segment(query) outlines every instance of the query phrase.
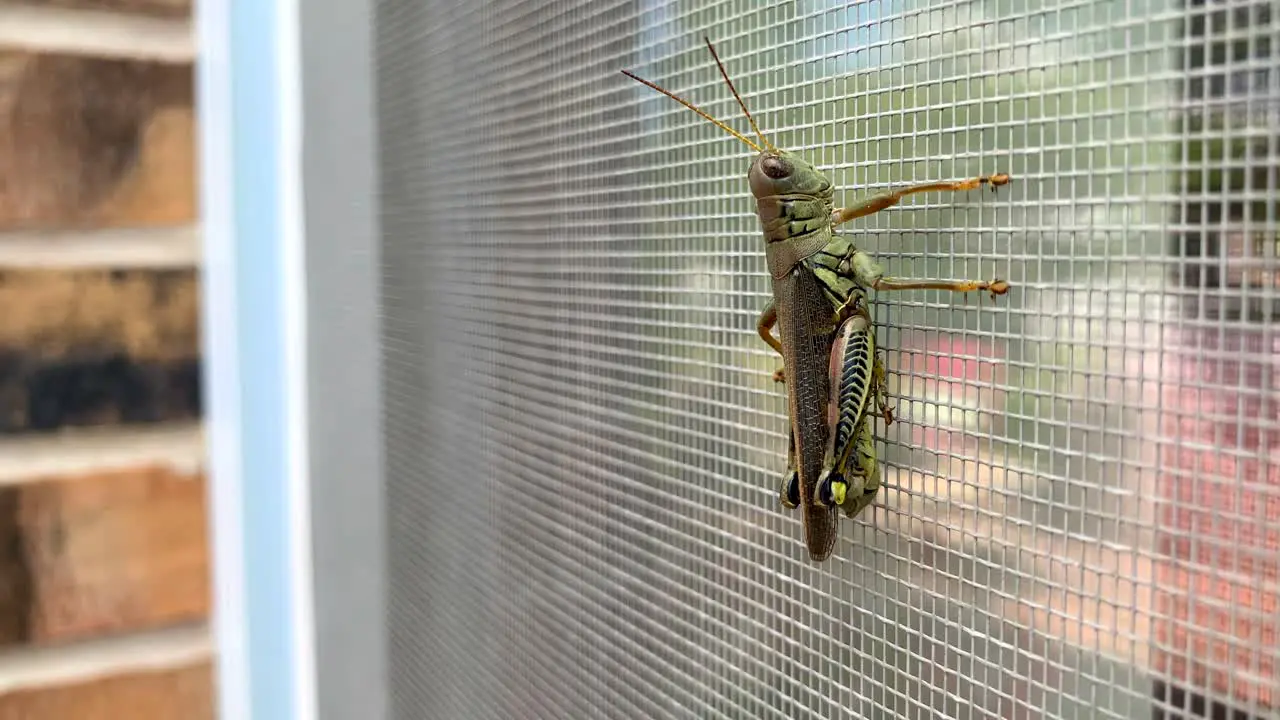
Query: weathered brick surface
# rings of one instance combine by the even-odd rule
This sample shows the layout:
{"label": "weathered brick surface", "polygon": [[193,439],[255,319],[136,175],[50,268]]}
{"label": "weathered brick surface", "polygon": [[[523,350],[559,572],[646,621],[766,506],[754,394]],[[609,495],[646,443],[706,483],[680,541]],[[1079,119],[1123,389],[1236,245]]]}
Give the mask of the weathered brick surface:
{"label": "weathered brick surface", "polygon": [[199,349],[199,296],[195,271],[68,271],[32,270],[0,272],[0,373],[0,433],[94,425],[166,421],[200,416]]}
{"label": "weathered brick surface", "polygon": [[[19,230],[182,225],[196,220],[196,171],[191,69],[157,64],[0,53],[0,230]],[[185,419],[199,415],[198,285],[195,272],[71,272],[0,270],[0,433],[78,426]]]}
{"label": "weathered brick surface", "polygon": [[0,487],[0,647],[21,644],[49,644],[206,619],[209,607],[209,565],[204,483],[201,477],[186,477],[164,467],[143,467]]}
{"label": "weathered brick surface", "polygon": [[213,720],[215,713],[212,664],[206,661],[173,668],[143,672],[131,672],[17,691],[0,695],[0,720]]}
{"label": "weathered brick surface", "polygon": [[192,69],[186,66],[65,56],[0,53],[0,230],[59,229],[190,223],[196,218]]}
{"label": "weathered brick surface", "polygon": [[152,113],[140,130],[139,149],[133,165],[94,210],[95,223],[101,227],[125,227],[179,225],[195,222],[198,215],[197,200],[199,171],[196,160],[197,137],[193,109],[187,106],[161,108]]}
{"label": "weathered brick surface", "polygon": [[0,330],[0,348],[52,358],[65,357],[89,349],[126,355],[139,361],[189,358],[198,352],[198,328],[199,292],[194,271],[103,271],[14,270],[0,272]]}
{"label": "weathered brick surface", "polygon": [[[31,647],[64,645],[50,652],[74,659],[82,641],[205,620],[209,611],[209,564],[204,477],[161,465],[106,468],[93,449],[81,453],[84,466],[39,462],[52,477],[26,477],[32,468],[14,459],[15,447],[31,448],[26,439],[9,447],[0,481],[0,650],[17,653],[9,662],[23,667]],[[197,219],[192,67],[0,51],[0,232],[192,225]],[[193,271],[40,271],[0,269],[0,434],[85,425],[164,421],[199,417],[198,277]],[[186,657],[177,666],[147,671],[109,667],[0,693],[0,720],[214,718],[211,664]],[[190,0],[27,0],[30,4],[190,17]]]}

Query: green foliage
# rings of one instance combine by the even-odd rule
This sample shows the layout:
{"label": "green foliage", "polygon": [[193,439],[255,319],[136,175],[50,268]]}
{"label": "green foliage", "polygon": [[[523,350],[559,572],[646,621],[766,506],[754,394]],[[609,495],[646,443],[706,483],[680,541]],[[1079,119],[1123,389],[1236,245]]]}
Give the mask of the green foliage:
{"label": "green foliage", "polygon": [[[1218,112],[1207,114],[1186,114],[1179,120],[1177,135],[1180,139],[1174,143],[1173,154],[1187,169],[1178,176],[1178,189],[1186,196],[1237,194],[1252,188],[1256,190],[1275,185],[1273,177],[1276,173],[1276,160],[1271,149],[1277,141],[1273,133],[1264,128],[1251,128],[1247,123],[1231,122],[1229,114]],[[1273,218],[1280,203],[1280,199],[1259,197],[1241,203],[1239,217],[1266,222],[1269,212]]]}

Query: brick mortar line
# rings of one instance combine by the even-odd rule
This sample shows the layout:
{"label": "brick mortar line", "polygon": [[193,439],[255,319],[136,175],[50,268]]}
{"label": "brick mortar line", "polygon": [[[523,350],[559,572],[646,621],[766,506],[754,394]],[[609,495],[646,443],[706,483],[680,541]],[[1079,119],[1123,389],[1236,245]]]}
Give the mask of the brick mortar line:
{"label": "brick mortar line", "polygon": [[62,686],[120,675],[173,669],[209,660],[214,656],[212,636],[207,624],[201,623],[56,646],[16,648],[0,652],[0,695],[17,691]]}
{"label": "brick mortar line", "polygon": [[175,227],[115,228],[77,232],[67,231],[0,233],[0,270],[47,269],[72,270],[95,269],[127,270],[132,269],[198,269],[202,258],[199,229],[194,225]]}
{"label": "brick mortar line", "polygon": [[101,10],[89,10],[0,3],[0,49],[79,55],[107,58],[146,60],[183,64],[194,62],[196,53],[192,24],[189,19],[177,20]]}
{"label": "brick mortar line", "polygon": [[70,430],[44,434],[20,435],[0,440],[0,487],[35,483],[51,479],[102,474],[146,466],[164,466],[172,468],[177,474],[194,476],[203,470],[205,463],[205,449],[202,424],[197,423],[170,423],[150,428],[98,430]]}

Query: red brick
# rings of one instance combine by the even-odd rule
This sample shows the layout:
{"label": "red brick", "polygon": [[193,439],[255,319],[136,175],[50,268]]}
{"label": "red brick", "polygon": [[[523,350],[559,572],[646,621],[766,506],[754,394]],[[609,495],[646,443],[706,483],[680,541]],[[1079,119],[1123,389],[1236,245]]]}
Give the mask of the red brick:
{"label": "red brick", "polygon": [[169,468],[156,466],[102,472],[0,487],[0,645],[47,644],[202,620],[208,616],[210,592],[204,478],[184,476]]}
{"label": "red brick", "polygon": [[64,229],[193,223],[197,215],[192,67],[157,63],[38,54],[0,53],[0,230]]}

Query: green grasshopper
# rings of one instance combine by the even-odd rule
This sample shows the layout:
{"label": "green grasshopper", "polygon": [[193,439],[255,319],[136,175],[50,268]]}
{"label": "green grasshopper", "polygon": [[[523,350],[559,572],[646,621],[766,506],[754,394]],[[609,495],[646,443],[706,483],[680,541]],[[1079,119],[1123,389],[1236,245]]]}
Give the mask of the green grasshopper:
{"label": "green grasshopper", "polygon": [[1011,181],[1006,173],[959,181],[921,184],[879,194],[850,207],[834,208],[832,182],[816,168],[792,153],[777,149],[761,132],[733,84],[709,39],[703,39],[760,143],[754,141],[680,97],[623,69],[623,74],[675,100],[758,152],[748,172],[748,183],[757,205],[773,292],[756,325],[761,338],[782,357],[783,367],[773,374],[776,381],[787,383],[790,432],[788,467],[779,491],[781,505],[793,509],[802,506],[807,549],[813,561],[824,561],[831,553],[838,533],[838,509],[853,518],[873,502],[880,485],[871,420],[872,401],[887,424],[894,420],[885,392],[885,370],[877,356],[866,290],[938,289],[965,292],[984,290],[995,296],[1007,293],[1010,285],[1002,280],[978,281],[889,278],[877,261],[834,232],[834,227],[894,206],[906,195],[935,191],[966,191],[989,185],[994,189]]}

